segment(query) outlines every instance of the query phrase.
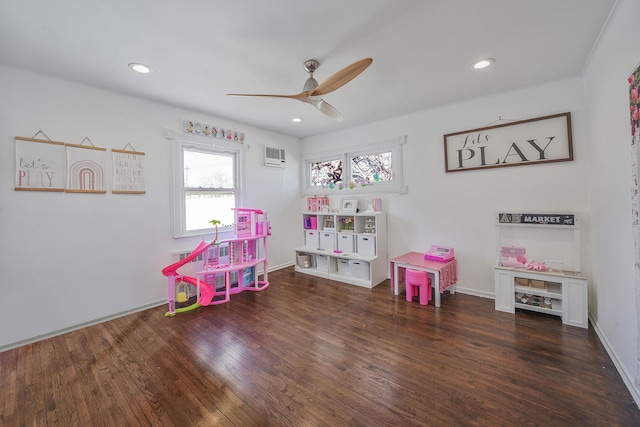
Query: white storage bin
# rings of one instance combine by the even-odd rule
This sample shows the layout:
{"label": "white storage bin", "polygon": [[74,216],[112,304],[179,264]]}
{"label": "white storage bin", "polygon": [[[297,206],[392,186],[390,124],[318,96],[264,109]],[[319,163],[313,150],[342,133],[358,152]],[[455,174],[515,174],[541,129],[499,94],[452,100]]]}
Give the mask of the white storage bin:
{"label": "white storage bin", "polygon": [[316,264],[318,271],[327,272],[328,272],[329,260],[329,256],[325,255],[318,254],[314,257],[316,257]]}
{"label": "white storage bin", "polygon": [[354,260],[349,260],[349,271],[351,276],[355,278],[366,280],[370,280],[370,272],[369,263],[364,261]]}
{"label": "white storage bin", "polygon": [[337,265],[338,273],[344,275],[350,275],[350,267],[349,260],[343,259],[337,259]]}
{"label": "white storage bin", "polygon": [[318,248],[320,244],[319,236],[320,232],[316,230],[305,230],[305,246],[312,248]]}
{"label": "white storage bin", "polygon": [[330,232],[320,231],[320,241],[319,248],[328,251],[332,251],[336,250],[336,232]]}
{"label": "white storage bin", "polygon": [[355,252],[355,242],[354,235],[352,234],[338,233],[338,249],[344,253],[351,253]]}
{"label": "white storage bin", "polygon": [[375,236],[371,236],[357,235],[357,253],[364,255],[376,256],[376,245]]}

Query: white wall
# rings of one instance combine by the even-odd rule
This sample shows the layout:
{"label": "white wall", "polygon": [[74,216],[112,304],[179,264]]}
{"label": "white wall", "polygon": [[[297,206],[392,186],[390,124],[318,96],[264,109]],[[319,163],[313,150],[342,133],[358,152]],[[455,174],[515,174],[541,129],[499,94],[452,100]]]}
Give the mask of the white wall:
{"label": "white wall", "polygon": [[[246,206],[268,211],[273,233],[269,241],[269,266],[275,268],[291,263],[298,236],[287,232],[292,222],[299,223],[299,139],[270,132],[222,119],[142,100],[0,65],[0,243],[0,326],[0,350],[51,333],[166,300],[166,281],[160,271],[172,261],[172,253],[192,250],[201,238],[172,239],[171,235],[170,210],[170,141],[164,138],[164,129],[174,129],[178,135],[184,118],[245,132],[247,136]],[[122,148],[129,142],[136,150],[146,152],[146,195],[48,193],[32,191],[14,191],[15,136],[31,137],[41,128],[51,139],[78,144],[87,136],[97,147]],[[288,163],[284,170],[263,168],[263,144],[287,149]],[[108,160],[106,181],[107,189],[111,188],[110,159]]]}
{"label": "white wall", "polygon": [[[588,166],[586,136],[583,130],[586,122],[581,78],[576,77],[542,85],[417,113],[373,124],[303,140],[303,158],[319,151],[315,147],[322,147],[323,152],[334,148],[339,151],[351,144],[364,144],[407,135],[407,142],[404,147],[404,181],[409,190],[407,194],[383,195],[388,227],[389,256],[393,257],[409,251],[426,251],[432,244],[454,246],[459,263],[458,288],[469,293],[494,298],[494,267],[496,260],[496,234],[494,216],[497,210],[530,211],[568,211],[581,213],[588,218],[586,175]],[[481,127],[497,120],[500,116],[504,119],[524,119],[571,111],[573,125],[574,161],[549,164],[489,169],[445,174],[444,161],[443,134]],[[338,194],[347,195],[349,190],[343,190]],[[582,242],[589,241],[585,235]]]}
{"label": "white wall", "polygon": [[592,266],[590,305],[592,316],[601,337],[607,346],[629,388],[634,391],[636,402],[640,402],[640,389],[632,387],[632,378],[637,374],[638,340],[637,294],[634,288],[634,247],[631,224],[631,180],[629,94],[627,78],[640,64],[640,53],[637,34],[640,3],[634,0],[621,0],[612,16],[608,28],[603,34],[585,72],[584,78],[589,120],[587,126],[591,162],[588,175],[592,233],[591,257]]}

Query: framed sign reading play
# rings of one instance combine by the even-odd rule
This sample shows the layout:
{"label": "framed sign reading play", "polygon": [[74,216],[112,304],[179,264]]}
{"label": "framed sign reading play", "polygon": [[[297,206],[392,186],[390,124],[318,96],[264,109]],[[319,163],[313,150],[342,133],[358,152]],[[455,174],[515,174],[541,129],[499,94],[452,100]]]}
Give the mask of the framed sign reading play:
{"label": "framed sign reading play", "polygon": [[569,112],[559,114],[479,128],[452,133],[444,135],[445,163],[445,172],[455,172],[490,168],[527,165],[554,162],[573,161],[573,155],[571,120],[571,116]]}

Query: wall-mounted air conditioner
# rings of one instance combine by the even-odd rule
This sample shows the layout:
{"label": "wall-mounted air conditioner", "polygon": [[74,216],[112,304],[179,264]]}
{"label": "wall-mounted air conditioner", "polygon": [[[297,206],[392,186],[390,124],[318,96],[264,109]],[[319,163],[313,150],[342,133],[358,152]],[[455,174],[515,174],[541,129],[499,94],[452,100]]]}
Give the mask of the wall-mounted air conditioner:
{"label": "wall-mounted air conditioner", "polygon": [[283,149],[265,146],[264,161],[264,166],[284,168],[285,163],[285,150]]}

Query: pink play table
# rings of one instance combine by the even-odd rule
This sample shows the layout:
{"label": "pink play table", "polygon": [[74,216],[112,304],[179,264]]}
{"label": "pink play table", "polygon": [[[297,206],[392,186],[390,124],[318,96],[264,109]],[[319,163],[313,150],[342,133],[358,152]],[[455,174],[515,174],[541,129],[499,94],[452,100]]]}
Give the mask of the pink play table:
{"label": "pink play table", "polygon": [[434,284],[435,292],[435,306],[440,308],[441,295],[444,291],[449,290],[451,294],[455,294],[455,285],[457,281],[457,260],[453,260],[448,262],[441,262],[432,260],[424,259],[424,253],[414,252],[410,252],[405,254],[391,259],[390,266],[391,286],[395,295],[399,295],[399,283],[404,280],[404,273],[406,268],[427,271],[427,273],[433,275],[432,283]]}

